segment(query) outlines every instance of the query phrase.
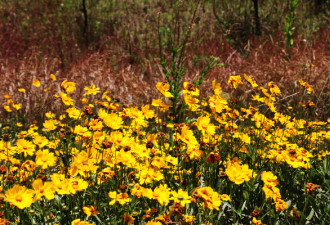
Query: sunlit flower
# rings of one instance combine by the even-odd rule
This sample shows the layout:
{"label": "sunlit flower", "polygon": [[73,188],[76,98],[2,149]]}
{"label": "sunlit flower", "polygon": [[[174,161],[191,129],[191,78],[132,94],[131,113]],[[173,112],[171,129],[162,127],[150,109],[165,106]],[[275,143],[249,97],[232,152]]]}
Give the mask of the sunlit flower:
{"label": "sunlit flower", "polygon": [[51,79],[55,81],[56,81],[56,76],[54,74],[50,74],[49,78],[50,76],[50,80]]}
{"label": "sunlit flower", "polygon": [[155,112],[154,111],[149,109],[150,107],[150,105],[145,105],[141,107],[141,109],[146,119],[149,119],[154,117],[155,116]]}
{"label": "sunlit flower", "polygon": [[119,194],[115,191],[109,192],[109,197],[113,199],[113,200],[109,202],[109,205],[112,205],[116,203],[117,202],[122,205],[127,204],[125,203],[131,202],[132,199],[131,199],[127,193],[121,193]]}
{"label": "sunlit flower", "polygon": [[162,225],[162,223],[158,221],[150,221],[145,224],[147,225]]}
{"label": "sunlit flower", "polygon": [[34,79],[32,83],[32,85],[36,87],[40,87],[41,86],[41,82],[37,79]]}
{"label": "sunlit flower", "polygon": [[184,98],[185,102],[189,107],[190,110],[193,111],[197,111],[197,110],[200,106],[198,104],[199,100],[197,98],[193,98],[192,95],[188,94],[184,94]]}
{"label": "sunlit flower", "polygon": [[238,85],[239,84],[243,84],[242,79],[241,81],[241,76],[239,75],[235,76],[230,76],[230,77],[228,81],[230,88],[232,88],[236,89]]}
{"label": "sunlit flower", "polygon": [[24,156],[30,155],[31,156],[33,155],[35,151],[35,147],[36,147],[33,143],[24,139],[18,139],[16,144],[17,146],[16,151],[19,153],[17,154],[24,153]]}
{"label": "sunlit flower", "polygon": [[76,91],[76,86],[74,85],[77,85],[73,82],[69,82],[66,80],[65,80],[61,83],[61,87],[63,87],[67,93],[72,93]]}
{"label": "sunlit flower", "polygon": [[274,186],[278,185],[279,183],[277,179],[277,176],[273,175],[274,174],[270,171],[263,171],[263,173],[261,175],[261,180],[263,180],[265,184],[268,184]]}
{"label": "sunlit flower", "polygon": [[56,125],[58,122],[59,121],[52,119],[48,120],[47,120],[43,123],[44,129],[44,130],[49,132],[50,131],[54,130],[58,127]]}
{"label": "sunlit flower", "polygon": [[192,84],[188,82],[184,82],[183,87],[184,87],[183,94],[188,94],[194,96],[198,96],[199,94],[199,90],[196,85]]}
{"label": "sunlit flower", "polygon": [[20,209],[23,209],[28,207],[33,203],[33,199],[34,191],[30,189],[28,189],[24,186],[21,186],[17,184],[16,183],[13,187],[5,192],[5,201],[9,202],[10,204],[14,205]]}
{"label": "sunlit flower", "polygon": [[74,100],[66,94],[62,92],[59,92],[61,98],[63,103],[66,105],[72,105],[74,104]]}
{"label": "sunlit flower", "polygon": [[101,117],[99,113],[99,115],[101,119],[103,119],[104,124],[110,128],[116,130],[121,128],[123,124],[123,120],[122,119],[119,115],[115,113],[110,113],[112,114],[105,114],[104,118],[103,116]]}
{"label": "sunlit flower", "polygon": [[223,194],[220,196],[222,201],[232,201],[232,200],[227,194]]}
{"label": "sunlit flower", "polygon": [[253,224],[258,225],[262,225],[264,224],[260,221],[262,220],[258,220],[254,217],[253,216],[252,222]]}
{"label": "sunlit flower", "polygon": [[299,82],[302,87],[304,87],[308,94],[312,94],[310,93],[314,90],[313,89],[312,85],[311,85],[306,82],[305,82],[301,79],[300,78]]}
{"label": "sunlit flower", "polygon": [[71,183],[70,188],[70,193],[75,194],[76,194],[77,191],[82,191],[88,188],[88,182],[83,179],[79,178],[70,178],[69,181]]}
{"label": "sunlit flower", "polygon": [[55,191],[59,194],[62,195],[66,194],[70,194],[71,192],[71,187],[72,183],[71,183],[70,179],[66,179],[64,175],[65,174],[59,174],[58,173],[50,175],[52,182],[52,186],[53,186]]}
{"label": "sunlit flower", "polygon": [[42,151],[40,150],[36,152],[36,158],[35,160],[37,165],[40,165],[42,169],[46,169],[47,168],[55,165],[58,157],[54,156],[54,153],[48,151],[50,150],[46,149]]}
{"label": "sunlit flower", "polygon": [[72,108],[68,108],[66,111],[68,114],[70,118],[79,119],[82,114],[82,112],[78,109],[74,107],[70,107]]}
{"label": "sunlit flower", "polygon": [[283,200],[279,198],[276,198],[274,199],[275,203],[275,207],[277,212],[280,211],[282,211],[288,208],[288,207],[287,203]]}
{"label": "sunlit flower", "polygon": [[72,220],[71,225],[95,225],[92,223],[87,222],[89,221],[82,221],[79,219],[77,219],[73,221]]}
{"label": "sunlit flower", "polygon": [[195,221],[193,220],[196,220],[195,216],[191,216],[183,214],[182,216],[184,217],[186,223],[191,224]]}
{"label": "sunlit flower", "polygon": [[171,200],[175,200],[173,201],[179,203],[184,207],[186,204],[191,203],[191,198],[188,193],[189,192],[184,191],[181,189],[179,189],[178,192],[173,191],[171,192],[172,196],[170,199]]}
{"label": "sunlit flower", "polygon": [[210,135],[214,135],[215,133],[215,126],[211,123],[210,122],[210,117],[208,116],[201,116],[197,118],[197,125],[198,129],[202,131],[204,135],[206,133]]}
{"label": "sunlit flower", "polygon": [[246,80],[247,81],[250,83],[253,88],[256,87],[258,87],[258,84],[250,77],[252,76],[249,76],[245,74],[244,73],[244,77]]}
{"label": "sunlit flower", "polygon": [[152,104],[154,106],[159,107],[162,112],[166,112],[165,111],[169,110],[169,108],[170,106],[166,104],[160,99],[153,99]]}
{"label": "sunlit flower", "polygon": [[216,192],[210,187],[204,187],[200,188],[196,188],[193,194],[194,198],[201,198],[204,202],[204,207],[211,209],[214,209],[219,210],[219,208],[222,202],[221,203],[220,195]]}
{"label": "sunlit flower", "polygon": [[135,219],[132,217],[133,216],[126,213],[125,212],[123,216],[124,218],[124,223],[127,223],[129,225],[134,224]]}
{"label": "sunlit flower", "polygon": [[41,148],[42,148],[46,146],[47,144],[48,146],[49,141],[46,137],[38,135],[36,135],[33,140],[34,144],[38,145],[40,149]]}
{"label": "sunlit flower", "polygon": [[34,202],[38,200],[42,197],[44,197],[50,200],[55,198],[53,185],[51,182],[47,182],[43,183],[44,182],[40,179],[36,179],[38,180],[33,181],[32,186],[34,190],[35,193]]}
{"label": "sunlit flower", "polygon": [[8,112],[12,112],[12,110],[9,105],[5,105],[3,106],[6,111]]}
{"label": "sunlit flower", "polygon": [[225,171],[230,181],[234,182],[236,184],[241,184],[245,181],[249,181],[252,177],[253,171],[247,167],[249,166],[247,165],[242,165],[242,166],[238,163],[234,163],[234,164],[228,167],[227,167],[226,171]]}
{"label": "sunlit flower", "polygon": [[169,92],[170,86],[167,81],[163,81],[165,82],[158,82],[156,85],[156,87],[161,93],[163,95],[166,97],[170,98],[174,97],[172,93]]}
{"label": "sunlit flower", "polygon": [[83,209],[84,213],[88,216],[94,216],[96,214],[101,214],[99,213],[101,212],[97,211],[97,207],[95,206],[84,206]]}
{"label": "sunlit flower", "polygon": [[170,190],[167,186],[166,183],[165,185],[161,185],[155,188],[153,192],[153,199],[155,199],[160,203],[158,204],[164,205],[168,205],[170,197]]}
{"label": "sunlit flower", "polygon": [[95,95],[99,93],[100,93],[100,88],[96,88],[94,84],[93,84],[89,87],[85,87],[84,90],[88,91],[83,95],[86,96],[91,95]]}
{"label": "sunlit flower", "polygon": [[270,90],[271,93],[276,95],[281,94],[281,92],[278,86],[274,84],[275,83],[271,81],[271,82],[268,83],[268,88],[269,86]]}

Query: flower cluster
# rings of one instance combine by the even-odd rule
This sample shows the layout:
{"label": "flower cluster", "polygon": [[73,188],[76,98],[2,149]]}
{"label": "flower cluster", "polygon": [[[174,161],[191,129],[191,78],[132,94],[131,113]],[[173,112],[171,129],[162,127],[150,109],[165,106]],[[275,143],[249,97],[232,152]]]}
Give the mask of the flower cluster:
{"label": "flower cluster", "polygon": [[[297,193],[309,195],[322,186],[310,183],[325,176],[324,167],[329,157],[328,147],[330,138],[329,121],[312,121],[298,117],[288,109],[286,113],[279,112],[275,106],[276,100],[282,93],[273,81],[264,87],[260,86],[249,76],[244,73],[244,78],[238,75],[229,78],[229,88],[238,89],[245,87],[252,88],[251,94],[252,102],[247,108],[233,90],[230,94],[222,91],[221,85],[215,81],[212,82],[213,93],[203,100],[199,99],[200,91],[196,85],[185,81],[182,85],[182,105],[172,105],[168,102],[177,96],[170,82],[160,82],[156,86],[162,97],[140,107],[122,105],[107,91],[103,92],[93,84],[84,88],[85,92],[79,102],[73,96],[77,89],[75,82],[63,81],[53,100],[62,107],[60,112],[46,108],[40,120],[29,124],[15,115],[11,123],[0,121],[0,225],[18,219],[28,224],[32,221],[42,224],[93,224],[180,224],[243,223],[263,224],[256,216],[263,214],[262,221],[274,221],[273,217],[280,218],[282,223],[289,215],[287,202],[292,202],[297,209],[296,218],[304,211],[302,197],[296,197]],[[180,109],[185,118],[177,122],[168,109]],[[6,95],[7,102],[4,108],[8,114],[15,105],[11,95]],[[45,85],[39,80],[33,80],[34,89]],[[56,76],[50,75],[51,82],[56,82]],[[312,166],[317,166],[318,170],[312,170]],[[291,180],[298,184],[293,186]],[[305,207],[306,214],[310,208]],[[315,198],[322,195],[321,191]]]}

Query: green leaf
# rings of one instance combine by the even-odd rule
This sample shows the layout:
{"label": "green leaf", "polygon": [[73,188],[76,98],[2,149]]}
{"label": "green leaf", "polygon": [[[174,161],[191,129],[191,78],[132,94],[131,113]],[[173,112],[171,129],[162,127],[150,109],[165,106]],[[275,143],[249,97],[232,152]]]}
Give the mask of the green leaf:
{"label": "green leaf", "polygon": [[315,212],[313,208],[312,208],[311,212],[309,214],[306,219],[307,220],[311,220],[313,217]]}

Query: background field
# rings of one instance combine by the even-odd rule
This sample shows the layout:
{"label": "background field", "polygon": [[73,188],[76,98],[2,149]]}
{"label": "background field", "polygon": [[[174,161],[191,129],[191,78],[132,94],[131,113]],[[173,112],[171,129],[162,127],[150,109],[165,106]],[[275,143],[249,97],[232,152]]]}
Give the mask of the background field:
{"label": "background field", "polygon": [[[36,78],[46,81],[52,72],[61,81],[66,79],[77,82],[78,87],[89,86],[92,82],[97,86],[110,90],[125,103],[138,105],[151,100],[155,92],[155,83],[164,79],[160,64],[160,50],[166,56],[170,56],[171,44],[179,47],[186,43],[184,62],[187,70],[185,80],[194,80],[206,64],[208,56],[219,57],[221,65],[210,71],[201,89],[204,96],[211,92],[210,87],[212,79],[217,79],[226,91],[228,76],[247,73],[263,84],[273,80],[281,88],[283,97],[296,93],[296,82],[301,78],[313,85],[315,90],[311,97],[319,109],[313,115],[322,120],[329,112],[329,66],[330,62],[329,47],[329,1],[300,0],[292,12],[292,1],[251,0],[215,0],[195,1],[131,0],[127,1],[110,0],[39,0],[22,0],[16,1],[8,0],[0,2],[0,73],[1,79],[0,104],[6,100],[2,97],[7,93],[24,99],[24,107],[28,113],[36,104],[31,83]],[[298,104],[299,98],[289,97],[282,104]],[[28,92],[23,96],[19,95],[17,89],[24,86]],[[257,20],[254,2],[258,3],[258,18]],[[197,14],[193,20],[194,9]],[[185,38],[190,29],[189,38]],[[247,90],[242,91],[243,98]],[[47,102],[47,97],[42,100]]]}

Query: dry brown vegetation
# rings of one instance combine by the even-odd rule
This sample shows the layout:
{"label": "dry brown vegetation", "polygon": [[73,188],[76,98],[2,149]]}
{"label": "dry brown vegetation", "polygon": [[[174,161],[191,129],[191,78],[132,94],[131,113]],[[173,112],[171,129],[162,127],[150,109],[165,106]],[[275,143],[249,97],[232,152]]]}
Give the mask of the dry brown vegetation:
{"label": "dry brown vegetation", "polygon": [[[67,80],[77,82],[77,88],[76,99],[82,96],[83,87],[93,84],[105,90],[109,90],[124,103],[138,105],[151,101],[155,96],[156,91],[155,86],[157,82],[165,79],[161,69],[157,46],[142,48],[141,41],[138,36],[129,38],[129,47],[122,47],[127,44],[127,40],[122,31],[112,35],[104,35],[101,41],[96,41],[92,48],[85,49],[76,45],[78,40],[67,38],[64,47],[56,35],[50,32],[51,29],[58,29],[57,25],[51,23],[48,28],[44,26],[36,27],[33,34],[29,31],[24,36],[20,27],[20,17],[13,11],[0,7],[2,14],[3,23],[0,23],[0,66],[1,87],[0,92],[0,104],[5,103],[4,95],[9,94],[23,103],[25,110],[34,116],[37,104],[55,106],[50,101],[53,92],[48,92],[41,98],[40,103],[36,102],[37,88],[32,86],[32,79],[39,78],[43,84],[42,88],[47,88],[46,82],[50,82],[49,74],[54,73],[59,81]],[[329,29],[320,29],[316,32],[311,34],[310,40],[305,40],[304,35],[296,34],[293,47],[289,50],[285,48],[285,39],[282,32],[268,32],[264,30],[271,29],[265,25],[262,36],[249,35],[237,48],[237,38],[240,34],[228,41],[225,35],[235,36],[232,26],[226,30],[219,29],[220,34],[209,38],[201,37],[202,32],[213,27],[199,25],[189,40],[184,60],[187,71],[185,79],[190,81],[196,79],[205,64],[205,58],[212,55],[220,58],[220,62],[224,64],[215,68],[209,73],[201,87],[204,96],[210,93],[212,80],[220,81],[224,90],[226,91],[228,76],[246,73],[255,78],[260,85],[267,85],[268,81],[273,81],[282,89],[282,99],[297,92],[297,80],[301,79],[313,85],[315,90],[310,98],[319,108],[315,115],[319,118],[326,118],[329,114],[329,76],[330,72],[329,35]],[[299,96],[292,96],[281,102],[284,104],[298,105]],[[207,17],[212,15],[211,10],[201,15],[201,23],[207,21]],[[250,90],[242,89],[239,93],[244,98]],[[28,91],[24,95],[16,90],[23,87]],[[216,30],[216,21],[214,17],[212,24]],[[96,44],[110,42],[112,47],[102,44]],[[61,48],[65,48],[65,58],[61,52]],[[50,13],[50,19],[55,20],[54,15]],[[127,23],[122,29],[129,29]],[[290,52],[291,58],[287,58],[287,52]],[[324,17],[327,24],[330,18]],[[37,37],[45,32],[51,36],[42,35]],[[1,115],[4,115],[4,111],[1,107]],[[10,19],[3,19],[6,15]],[[59,89],[59,86],[51,88]]]}

